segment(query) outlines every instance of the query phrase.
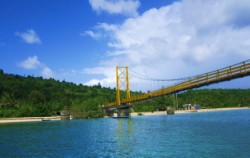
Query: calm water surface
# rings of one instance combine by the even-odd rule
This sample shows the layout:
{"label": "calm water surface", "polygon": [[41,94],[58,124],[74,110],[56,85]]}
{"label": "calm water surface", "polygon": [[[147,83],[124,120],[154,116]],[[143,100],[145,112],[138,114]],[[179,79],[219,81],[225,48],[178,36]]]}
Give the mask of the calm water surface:
{"label": "calm water surface", "polygon": [[227,157],[237,157],[250,158],[250,110],[241,110],[201,113],[197,113],[181,114],[169,116],[164,115],[160,116],[147,116],[135,117],[128,119],[100,119],[84,120],[62,121],[28,123],[0,124],[0,158],[11,157],[18,157],[27,158],[32,157],[36,158],[41,157],[64,157],[68,158],[87,157],[183,157],[187,158],[200,157],[216,157],[220,158]]}

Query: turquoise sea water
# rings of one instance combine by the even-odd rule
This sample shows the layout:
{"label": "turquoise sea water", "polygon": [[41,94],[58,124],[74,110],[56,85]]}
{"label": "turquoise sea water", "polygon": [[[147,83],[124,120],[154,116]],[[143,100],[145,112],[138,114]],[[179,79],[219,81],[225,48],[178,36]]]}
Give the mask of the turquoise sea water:
{"label": "turquoise sea water", "polygon": [[151,116],[140,116],[127,119],[99,119],[83,120],[59,121],[28,123],[0,124],[0,158],[10,157],[27,158],[32,157],[36,158],[43,157],[64,157],[68,158],[87,157],[182,157],[189,158],[212,157],[225,158],[229,157],[238,157],[250,158],[250,110],[235,110],[233,111],[210,112],[204,113],[195,113],[171,115]]}

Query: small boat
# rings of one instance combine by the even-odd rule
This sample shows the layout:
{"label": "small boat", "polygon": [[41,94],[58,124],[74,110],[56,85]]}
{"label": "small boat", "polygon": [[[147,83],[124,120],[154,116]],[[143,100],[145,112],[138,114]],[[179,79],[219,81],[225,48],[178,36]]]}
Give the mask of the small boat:
{"label": "small boat", "polygon": [[47,118],[42,118],[42,121],[51,121],[51,119]]}

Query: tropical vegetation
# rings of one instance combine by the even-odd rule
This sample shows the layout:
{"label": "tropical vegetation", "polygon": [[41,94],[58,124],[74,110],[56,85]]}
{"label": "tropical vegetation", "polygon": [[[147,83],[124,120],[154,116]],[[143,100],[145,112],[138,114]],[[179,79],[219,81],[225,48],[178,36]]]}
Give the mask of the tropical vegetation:
{"label": "tropical vegetation", "polygon": [[[41,77],[25,76],[4,73],[4,71],[0,69],[0,117],[21,117],[46,116],[59,115],[61,110],[68,109],[75,118],[82,118],[103,117],[105,114],[102,109],[102,105],[115,100],[115,88],[110,88],[102,87],[100,84],[92,86],[88,86],[81,84],[77,84],[70,82],[56,80],[51,78],[49,79],[45,79]],[[191,90],[177,94],[177,99],[172,95],[164,96],[141,102],[133,103],[133,110],[136,112],[164,110],[169,106],[181,108],[183,104],[189,103],[194,105],[198,104],[202,107],[210,108],[223,107],[250,106],[250,89],[202,89],[198,90]],[[138,92],[131,92],[131,95],[136,95]]]}

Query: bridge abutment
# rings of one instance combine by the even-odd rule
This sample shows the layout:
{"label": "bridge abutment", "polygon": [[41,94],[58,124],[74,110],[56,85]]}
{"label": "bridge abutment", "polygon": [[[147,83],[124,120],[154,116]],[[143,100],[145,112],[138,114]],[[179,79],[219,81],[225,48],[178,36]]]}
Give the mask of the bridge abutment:
{"label": "bridge abutment", "polygon": [[125,108],[127,109],[117,109],[117,117],[120,118],[126,117],[130,117],[130,108]]}
{"label": "bridge abutment", "polygon": [[[109,107],[104,109],[106,113],[106,115],[110,117],[121,118],[125,118],[130,117],[130,113],[131,105],[119,105],[121,106],[117,106]],[[114,116],[115,111],[117,112],[117,116]]]}
{"label": "bridge abutment", "polygon": [[167,110],[166,111],[168,115],[172,115],[175,114],[175,108],[171,107],[167,107]]}

